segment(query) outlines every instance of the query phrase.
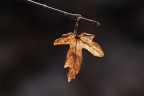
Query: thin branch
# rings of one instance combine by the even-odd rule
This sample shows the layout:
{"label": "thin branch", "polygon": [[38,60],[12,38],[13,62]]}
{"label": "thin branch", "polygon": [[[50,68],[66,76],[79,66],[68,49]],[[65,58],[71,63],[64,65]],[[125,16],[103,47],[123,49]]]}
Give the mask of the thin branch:
{"label": "thin branch", "polygon": [[77,20],[77,18],[80,18],[79,22],[80,21],[84,22],[98,26],[100,26],[100,23],[94,20],[88,19],[83,17],[79,14],[75,14],[69,13],[65,11],[60,10],[46,5],[44,4],[39,3],[32,0],[25,0],[32,4],[37,5],[41,7],[46,8],[49,10],[59,14],[67,17],[74,20]]}

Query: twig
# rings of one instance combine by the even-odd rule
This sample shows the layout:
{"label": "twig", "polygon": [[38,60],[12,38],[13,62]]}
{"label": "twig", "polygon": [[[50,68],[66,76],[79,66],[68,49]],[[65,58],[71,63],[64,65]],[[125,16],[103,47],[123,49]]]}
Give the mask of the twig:
{"label": "twig", "polygon": [[83,17],[79,14],[75,14],[69,13],[65,11],[60,10],[46,5],[44,4],[39,3],[32,0],[25,0],[32,4],[34,4],[44,8],[46,8],[51,11],[55,12],[59,14],[70,18],[74,20],[77,20],[77,18],[81,18],[78,20],[84,22],[98,26],[100,26],[100,23],[94,20],[88,19]]}

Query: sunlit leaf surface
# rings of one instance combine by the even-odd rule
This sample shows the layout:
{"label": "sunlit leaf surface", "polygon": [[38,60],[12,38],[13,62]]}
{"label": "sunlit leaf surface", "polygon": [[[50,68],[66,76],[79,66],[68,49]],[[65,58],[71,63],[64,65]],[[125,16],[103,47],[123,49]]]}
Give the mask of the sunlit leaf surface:
{"label": "sunlit leaf surface", "polygon": [[104,55],[104,54],[100,46],[95,42],[93,42],[93,38],[96,37],[92,34],[82,33],[79,35],[76,34],[72,32],[65,34],[63,34],[61,38],[55,40],[54,45],[65,45],[69,44],[70,46],[70,47],[67,54],[66,61],[64,67],[65,68],[69,67],[69,71],[67,77],[68,75],[68,82],[69,82],[73,79],[75,79],[76,75],[79,73],[81,64],[82,62],[82,50],[83,48],[87,50],[92,54],[95,56],[99,57],[103,57]]}

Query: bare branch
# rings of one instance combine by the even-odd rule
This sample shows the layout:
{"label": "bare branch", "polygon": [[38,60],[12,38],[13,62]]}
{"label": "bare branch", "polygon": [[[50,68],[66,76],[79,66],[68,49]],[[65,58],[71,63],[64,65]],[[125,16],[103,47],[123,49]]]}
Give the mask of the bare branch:
{"label": "bare branch", "polygon": [[38,5],[39,6],[43,8],[46,8],[50,11],[52,11],[59,14],[67,17],[74,20],[77,20],[77,18],[80,18],[79,22],[80,21],[84,22],[98,26],[100,26],[100,23],[94,20],[88,19],[83,17],[79,14],[75,14],[69,13],[65,11],[60,10],[46,5],[44,4],[39,3],[32,0],[25,0],[32,4]]}

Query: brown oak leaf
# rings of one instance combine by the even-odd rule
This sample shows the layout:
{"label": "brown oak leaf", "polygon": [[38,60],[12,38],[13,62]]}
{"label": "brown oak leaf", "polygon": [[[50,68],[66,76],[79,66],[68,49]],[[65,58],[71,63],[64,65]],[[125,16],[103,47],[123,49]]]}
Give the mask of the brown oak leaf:
{"label": "brown oak leaf", "polygon": [[92,54],[95,56],[99,57],[103,57],[104,55],[104,53],[98,43],[94,42],[93,43],[93,38],[96,37],[92,34],[82,33],[79,35],[76,34],[72,32],[70,32],[66,34],[63,34],[61,38],[55,40],[54,45],[65,45],[69,44],[70,46],[70,47],[67,54],[66,61],[64,67],[65,68],[69,67],[69,71],[67,77],[68,75],[68,82],[69,82],[73,79],[75,79],[76,75],[79,73],[81,64],[82,62],[82,50],[83,48],[87,50]]}

